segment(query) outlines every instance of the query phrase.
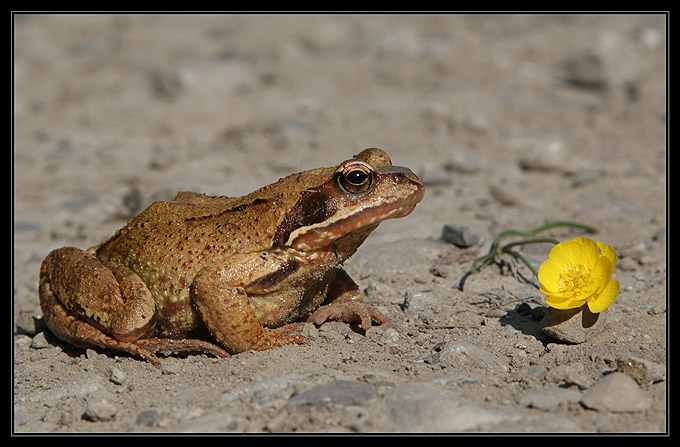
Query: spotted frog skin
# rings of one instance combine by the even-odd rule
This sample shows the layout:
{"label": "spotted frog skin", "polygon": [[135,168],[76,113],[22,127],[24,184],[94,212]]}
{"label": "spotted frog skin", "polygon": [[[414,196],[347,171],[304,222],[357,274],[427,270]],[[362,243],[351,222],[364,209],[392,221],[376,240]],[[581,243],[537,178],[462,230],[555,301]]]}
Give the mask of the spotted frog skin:
{"label": "spotted frog skin", "polygon": [[88,251],[67,247],[52,251],[41,264],[39,291],[41,307],[47,325],[58,338],[79,346],[94,346],[128,352],[159,366],[157,353],[187,350],[209,353],[218,356],[305,342],[299,331],[304,320],[320,324],[329,319],[360,323],[368,331],[372,322],[387,323],[387,317],[364,305],[361,291],[341,267],[382,220],[407,216],[424,196],[423,183],[407,168],[393,166],[386,152],[372,147],[335,167],[314,169],[294,174],[240,198],[181,192],[170,202],[155,202],[108,240]]}

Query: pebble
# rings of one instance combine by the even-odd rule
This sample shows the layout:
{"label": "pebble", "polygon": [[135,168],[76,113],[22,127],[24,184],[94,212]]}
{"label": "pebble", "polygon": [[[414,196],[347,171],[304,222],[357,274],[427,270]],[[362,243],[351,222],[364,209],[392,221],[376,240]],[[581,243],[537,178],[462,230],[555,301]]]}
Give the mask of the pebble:
{"label": "pebble", "polygon": [[506,316],[508,312],[502,309],[490,309],[485,315],[486,317],[491,318],[501,318]]}
{"label": "pebble", "polygon": [[554,411],[567,404],[572,403],[576,403],[580,401],[582,396],[580,392],[570,388],[551,387],[553,388],[534,389],[528,391],[518,397],[517,402],[522,405],[547,411]]}
{"label": "pebble", "polygon": [[106,398],[100,397],[95,397],[88,401],[86,408],[81,418],[94,422],[103,421],[109,421],[114,419],[118,409],[116,405],[110,402]]}
{"label": "pebble", "polygon": [[109,376],[109,380],[113,383],[120,385],[124,383],[126,376],[126,374],[121,370],[115,367],[110,367],[108,370]]}
{"label": "pebble", "polygon": [[616,358],[617,371],[621,372],[631,377],[640,385],[658,382],[666,379],[666,370],[664,366],[644,359],[628,355],[624,355]]}
{"label": "pebble", "polygon": [[475,367],[493,374],[504,373],[508,371],[508,365],[506,361],[492,353],[471,343],[461,342],[448,342],[443,346],[439,352],[438,360],[445,365],[455,368],[462,366]]}
{"label": "pebble", "polygon": [[314,324],[308,323],[307,323],[303,325],[301,333],[303,336],[310,340],[315,340],[319,338],[319,332],[317,328]]}
{"label": "pebble", "polygon": [[52,347],[52,346],[46,339],[44,332],[39,332],[41,333],[36,334],[33,338],[30,345],[32,349],[42,349]]}
{"label": "pebble", "polygon": [[526,171],[549,171],[561,169],[564,165],[567,156],[566,143],[562,140],[556,139],[545,141],[537,141],[532,144],[533,147],[526,152],[519,160],[520,168]]}
{"label": "pebble", "polygon": [[28,335],[33,337],[34,336],[46,329],[46,324],[41,316],[36,316],[24,314],[20,314],[15,323],[16,331],[17,334],[23,334]]}
{"label": "pebble", "polygon": [[404,299],[401,305],[402,309],[414,312],[435,311],[441,308],[441,304],[440,300],[430,294],[409,290],[407,290],[404,295]]}
{"label": "pebble", "polygon": [[384,402],[387,413],[400,432],[455,432],[481,430],[487,430],[503,423],[513,423],[519,420],[521,416],[516,412],[484,406],[469,402],[456,394],[425,383],[407,383],[395,387],[385,398]]}
{"label": "pebble", "polygon": [[338,405],[361,405],[378,395],[376,387],[370,384],[366,383],[343,380],[337,380],[328,383],[320,384],[290,398],[286,404],[287,409],[296,408],[307,405],[315,406]]}
{"label": "pebble", "polygon": [[605,324],[605,319],[602,314],[594,314],[590,312],[586,304],[580,308],[560,310],[549,307],[540,322],[542,331],[547,335],[553,338],[567,343],[578,344],[585,342],[588,338],[602,331]]}
{"label": "pebble", "polygon": [[521,303],[517,305],[515,310],[516,310],[518,314],[523,315],[531,315],[532,310],[529,304],[527,303]]}
{"label": "pebble", "polygon": [[524,202],[523,195],[520,190],[508,185],[504,185],[497,184],[489,186],[489,192],[492,197],[499,202],[504,205],[509,206],[522,206]]}
{"label": "pebble", "polygon": [[176,432],[181,433],[222,433],[235,431],[238,426],[238,420],[230,412],[217,412],[208,414],[182,421],[176,428]]}
{"label": "pebble", "polygon": [[252,403],[260,405],[264,404],[284,398],[287,399],[295,393],[299,383],[306,383],[316,377],[318,373],[312,372],[305,373],[296,373],[277,375],[239,386],[229,388],[219,399],[220,405],[228,407],[232,401],[239,399],[249,400]]}
{"label": "pebble", "polygon": [[401,340],[401,336],[397,330],[391,327],[387,327],[382,331],[381,335],[381,343],[385,344],[389,346],[394,346],[399,344]]}
{"label": "pebble", "polygon": [[170,361],[172,362],[163,362],[161,368],[161,373],[164,375],[173,375],[180,374],[182,371],[182,365],[178,362]]}
{"label": "pebble", "polygon": [[585,392],[580,402],[587,408],[600,411],[623,412],[641,412],[647,410],[651,405],[651,401],[647,395],[630,376],[620,372],[614,372],[603,377],[594,385]]}
{"label": "pebble", "polygon": [[475,245],[479,242],[480,238],[479,234],[478,234],[467,227],[463,226],[444,225],[442,232],[441,239],[460,248],[467,248]]}
{"label": "pebble", "polygon": [[654,241],[660,241],[665,242],[666,240],[666,234],[667,232],[665,227],[664,227],[655,231],[651,238]]}
{"label": "pebble", "polygon": [[170,69],[163,70],[157,70],[151,73],[150,80],[151,90],[155,98],[171,101],[177,98],[183,90],[184,86],[181,77],[179,73]]}
{"label": "pebble", "polygon": [[160,424],[160,415],[157,410],[153,409],[147,409],[139,412],[136,419],[136,424],[141,425],[152,427],[159,426]]}
{"label": "pebble", "polygon": [[452,153],[450,161],[447,166],[451,171],[461,173],[477,173],[488,168],[488,160],[478,153],[470,150],[457,150]]}
{"label": "pebble", "polygon": [[599,91],[606,89],[608,81],[603,62],[601,57],[593,52],[588,51],[570,58],[565,64],[565,82],[571,86],[588,90]]}

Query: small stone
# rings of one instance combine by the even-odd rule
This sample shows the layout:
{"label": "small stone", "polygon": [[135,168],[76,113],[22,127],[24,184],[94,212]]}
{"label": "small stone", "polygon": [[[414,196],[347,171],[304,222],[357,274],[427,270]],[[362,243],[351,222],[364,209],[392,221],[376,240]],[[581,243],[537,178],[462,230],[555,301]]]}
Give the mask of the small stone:
{"label": "small stone", "polygon": [[16,331],[17,334],[23,334],[28,335],[33,337],[46,329],[46,325],[42,317],[43,316],[36,316],[24,314],[20,314],[20,315],[15,323]]}
{"label": "small stone", "polygon": [[311,340],[315,340],[319,338],[319,332],[315,325],[312,323],[305,323],[302,328],[301,333],[304,337]]}
{"label": "small stone", "polygon": [[136,424],[141,425],[152,427],[160,425],[160,415],[157,410],[153,409],[147,409],[139,412],[136,420]]}
{"label": "small stone", "polygon": [[27,414],[23,412],[17,412],[16,409],[13,416],[14,420],[14,424],[18,426],[22,426],[27,424],[29,419]]}
{"label": "small stone", "polygon": [[435,311],[441,307],[439,301],[430,295],[430,294],[408,290],[404,293],[404,299],[401,305],[402,309],[414,312]]}
{"label": "small stone", "polygon": [[565,64],[565,81],[568,85],[579,88],[594,91],[601,91],[607,88],[608,80],[604,68],[604,64],[601,57],[593,52],[585,52],[568,60]]}
{"label": "small stone", "polygon": [[85,355],[87,359],[96,359],[96,358],[101,355],[94,350],[90,348],[87,348],[85,352]]}
{"label": "small stone", "polygon": [[477,346],[471,343],[461,342],[447,342],[441,349],[439,353],[439,360],[445,365],[449,365],[452,367],[457,367],[464,366],[470,368],[477,368],[480,370],[495,374],[506,373],[509,369],[506,361],[495,354]]}
{"label": "small stone", "polygon": [[506,310],[500,309],[490,309],[485,315],[486,317],[491,318],[501,318],[506,316],[507,314]]}
{"label": "small stone", "polygon": [[41,332],[37,334],[33,337],[33,338],[30,345],[32,349],[41,349],[48,348],[52,346],[46,339],[44,333],[45,332]]}
{"label": "small stone", "polygon": [[516,306],[516,311],[521,315],[531,315],[531,308],[529,304],[527,303],[521,303]]}
{"label": "small stone", "polygon": [[475,245],[479,242],[480,238],[478,234],[467,227],[461,226],[444,225],[441,238],[445,241],[461,248],[467,248]]}
{"label": "small stone", "polygon": [[167,362],[162,364],[161,373],[164,375],[173,375],[180,374],[182,370],[182,366],[177,362]]}
{"label": "small stone", "polygon": [[238,426],[238,418],[227,412],[217,412],[215,413],[206,414],[186,420],[184,420],[173,430],[179,433],[228,433],[236,430]]}
{"label": "small stone", "polygon": [[556,387],[552,388],[536,389],[527,391],[518,398],[518,403],[528,407],[549,411],[553,411],[558,409],[562,406],[571,403],[579,402],[581,398],[581,392],[569,388],[565,388]]}
{"label": "small stone", "polygon": [[600,332],[604,326],[604,319],[600,313],[592,313],[586,305],[579,308],[561,310],[549,307],[540,323],[542,331],[547,335],[553,338],[564,342],[576,344],[582,343],[592,336]]}
{"label": "small stone", "polygon": [[451,171],[461,173],[477,173],[488,167],[488,163],[486,159],[482,157],[479,153],[470,151],[455,151],[452,155],[451,159],[447,166]]}
{"label": "small stone", "polygon": [[103,421],[109,421],[114,419],[118,409],[118,407],[104,398],[95,398],[88,402],[85,410],[82,416],[82,418],[92,422]]}
{"label": "small stone", "polygon": [[388,327],[382,333],[381,342],[390,346],[397,345],[400,341],[400,336],[398,332],[394,328]]}
{"label": "small stone", "polygon": [[110,367],[108,371],[109,373],[109,380],[114,383],[119,385],[123,384],[124,381],[126,377],[126,374],[121,370],[115,367]]}
{"label": "small stone", "polygon": [[68,426],[72,424],[73,422],[73,415],[70,415],[72,414],[66,412],[62,412],[58,421],[58,425],[63,426]]}
{"label": "small stone", "polygon": [[384,405],[388,414],[398,431],[415,433],[430,432],[464,432],[489,430],[503,424],[516,424],[521,417],[517,412],[471,402],[452,392],[424,383],[405,383],[397,386],[387,394],[384,400]]}
{"label": "small stone", "polygon": [[502,185],[498,184],[496,185],[491,185],[489,188],[489,192],[492,197],[499,202],[504,205],[509,206],[520,206],[524,204],[523,195],[518,189],[508,185]]}
{"label": "small stone", "polygon": [[666,240],[666,229],[665,227],[659,229],[653,234],[651,239],[654,241],[661,241],[665,242]]}
{"label": "small stone", "polygon": [[176,71],[168,70],[157,70],[152,72],[150,76],[151,89],[153,94],[156,98],[170,101],[176,99],[182,91],[184,87],[180,76]]}
{"label": "small stone", "polygon": [[647,410],[651,405],[651,401],[647,395],[632,378],[625,374],[620,372],[615,372],[605,376],[585,392],[580,402],[587,408],[600,411],[623,412],[641,412]]}
{"label": "small stone", "polygon": [[377,395],[376,389],[373,385],[365,383],[341,380],[321,384],[313,387],[301,393],[294,396],[286,403],[286,407],[290,409],[306,405],[316,406],[339,405],[360,405],[365,403]]}
{"label": "small stone", "polygon": [[567,156],[566,144],[562,140],[557,139],[539,143],[537,141],[532,148],[524,155],[520,158],[519,163],[520,167],[524,170],[546,171],[557,170],[563,167]]}
{"label": "small stone", "polygon": [[644,384],[653,383],[665,380],[666,376],[666,371],[664,366],[644,359],[628,355],[626,355],[616,358],[617,370],[631,377],[640,385]]}

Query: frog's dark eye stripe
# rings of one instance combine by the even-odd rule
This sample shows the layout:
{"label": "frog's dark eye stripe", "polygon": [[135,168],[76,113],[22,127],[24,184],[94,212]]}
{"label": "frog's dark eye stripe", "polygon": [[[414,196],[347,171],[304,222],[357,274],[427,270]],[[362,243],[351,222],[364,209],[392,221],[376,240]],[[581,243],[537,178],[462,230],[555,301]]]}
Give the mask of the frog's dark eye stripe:
{"label": "frog's dark eye stripe", "polygon": [[272,246],[280,246],[285,244],[290,234],[298,228],[322,222],[330,217],[337,211],[325,195],[325,190],[309,190],[302,192],[298,201],[287,214],[278,228],[272,242]]}

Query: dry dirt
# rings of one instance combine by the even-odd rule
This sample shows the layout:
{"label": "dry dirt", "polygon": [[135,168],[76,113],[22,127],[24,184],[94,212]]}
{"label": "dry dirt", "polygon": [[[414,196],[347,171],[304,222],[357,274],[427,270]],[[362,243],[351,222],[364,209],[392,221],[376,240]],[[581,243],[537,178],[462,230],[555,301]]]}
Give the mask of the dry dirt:
{"label": "dry dirt", "polygon": [[[627,355],[664,369],[667,357],[667,147],[666,15],[618,15],[22,15],[14,16],[13,274],[13,433],[58,432],[448,432],[667,432],[667,380],[662,377],[638,385],[644,410],[590,409],[580,400]],[[367,301],[393,320],[364,334],[359,328],[335,321],[310,330],[310,343],[218,359],[202,355],[163,356],[161,370],[130,356],[74,348],[54,338],[41,324],[37,290],[39,265],[50,250],[63,246],[89,247],[104,240],[153,200],[168,200],[181,190],[238,196],[299,170],[338,164],[368,146],[385,148],[395,164],[411,167],[426,183],[426,196],[410,217],[383,223],[347,264],[348,271],[366,291]],[[621,257],[614,276],[622,285],[617,301],[603,313],[602,331],[580,344],[565,343],[545,337],[533,315],[545,304],[528,269],[508,258],[476,275],[464,276],[474,258],[486,252],[494,235],[507,228],[526,230],[553,220],[573,220],[599,228],[595,238],[615,247]],[[481,240],[465,250],[441,240],[443,225],[466,226]],[[538,266],[546,257],[550,246],[543,244],[522,251]],[[549,233],[560,240],[584,234],[569,228]]]}

